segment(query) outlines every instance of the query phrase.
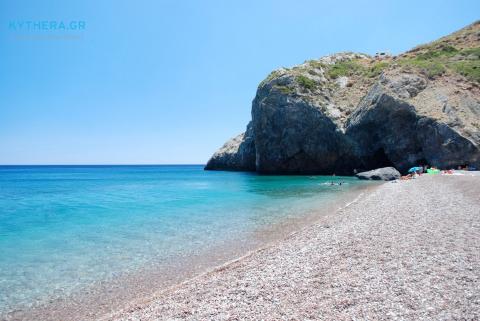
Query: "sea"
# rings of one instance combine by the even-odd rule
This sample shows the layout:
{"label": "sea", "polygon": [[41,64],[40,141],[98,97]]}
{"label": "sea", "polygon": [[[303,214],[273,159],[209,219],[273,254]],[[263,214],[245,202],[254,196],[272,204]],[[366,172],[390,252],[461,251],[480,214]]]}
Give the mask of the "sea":
{"label": "sea", "polygon": [[[223,253],[218,249],[237,248],[246,251],[271,241],[277,236],[282,237],[314,219],[327,210],[331,213],[338,205],[341,198],[345,203],[370,183],[350,177],[330,176],[275,176],[241,172],[205,171],[202,165],[53,166],[0,166],[0,316],[51,304],[58,299],[92,292],[93,287],[134,275],[136,282],[142,282],[143,271],[158,271],[168,265],[170,273],[161,273],[165,278],[178,281],[175,272],[194,265],[215,253]],[[217,264],[232,257],[234,251],[225,251],[225,256],[217,255],[210,263]]]}

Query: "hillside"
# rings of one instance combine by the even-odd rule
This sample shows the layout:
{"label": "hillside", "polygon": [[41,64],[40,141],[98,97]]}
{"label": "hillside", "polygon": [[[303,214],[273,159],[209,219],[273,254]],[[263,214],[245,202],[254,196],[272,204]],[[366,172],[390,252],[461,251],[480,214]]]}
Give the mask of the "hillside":
{"label": "hillside", "polygon": [[253,170],[264,173],[291,173],[352,174],[354,170],[369,169],[381,166],[393,166],[402,171],[413,165],[424,163],[441,167],[453,167],[467,165],[480,166],[480,23],[478,21],[452,34],[399,55],[378,54],[374,56],[357,53],[340,53],[309,61],[297,66],[275,70],[259,84],[257,92],[252,104],[252,120],[246,132],[227,142],[208,162],[206,169]]}

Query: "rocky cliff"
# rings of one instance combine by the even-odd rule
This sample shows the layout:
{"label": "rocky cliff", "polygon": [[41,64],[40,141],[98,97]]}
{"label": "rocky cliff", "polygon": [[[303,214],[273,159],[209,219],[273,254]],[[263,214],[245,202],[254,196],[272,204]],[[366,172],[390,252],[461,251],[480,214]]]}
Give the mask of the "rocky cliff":
{"label": "rocky cliff", "polygon": [[264,173],[289,173],[352,174],[354,170],[367,170],[379,167],[393,166],[403,172],[415,164],[428,164],[446,168],[469,164],[480,168],[480,21],[455,33],[397,56],[382,54],[374,56],[352,53],[341,53],[306,62],[291,68],[282,68],[272,72],[259,86],[252,104],[252,119],[245,132],[227,142],[208,162],[206,169],[258,171]]}
{"label": "rocky cliff", "polygon": [[208,162],[205,169],[229,170],[244,171],[255,171],[256,169],[255,163],[256,151],[252,123],[250,122],[247,126],[246,131],[233,138],[228,141],[216,152],[214,154]]}

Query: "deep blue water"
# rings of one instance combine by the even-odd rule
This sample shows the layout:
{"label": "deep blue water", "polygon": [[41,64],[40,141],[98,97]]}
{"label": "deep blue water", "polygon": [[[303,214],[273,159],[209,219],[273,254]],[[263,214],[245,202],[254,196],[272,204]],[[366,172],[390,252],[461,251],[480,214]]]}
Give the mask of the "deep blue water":
{"label": "deep blue water", "polygon": [[[250,233],[284,219],[304,215],[309,211],[362,183],[353,178],[310,176],[262,176],[248,173],[204,171],[202,166],[0,166],[0,314],[16,307],[74,291],[99,280],[106,280],[120,273],[133,271],[147,264],[163,264],[181,254],[197,253],[224,242],[246,239]],[[329,186],[330,180],[344,181],[343,186]]]}

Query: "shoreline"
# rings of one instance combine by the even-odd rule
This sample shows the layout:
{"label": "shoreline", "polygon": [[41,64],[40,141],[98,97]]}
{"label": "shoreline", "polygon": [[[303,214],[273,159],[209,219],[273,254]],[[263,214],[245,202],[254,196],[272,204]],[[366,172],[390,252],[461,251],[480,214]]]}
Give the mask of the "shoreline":
{"label": "shoreline", "polygon": [[[329,210],[322,211],[323,214],[319,217],[314,218],[310,218],[310,224],[305,222],[299,223],[303,226],[295,229],[280,237],[274,238],[255,248],[248,250],[247,252],[204,271],[198,274],[174,284],[158,290],[150,297],[140,297],[132,301],[125,307],[110,314],[104,315],[97,319],[99,321],[112,321],[117,319],[110,319],[115,315],[126,311],[130,312],[137,310],[139,305],[145,305],[151,303],[156,300],[157,297],[164,295],[176,290],[189,283],[204,277],[208,277],[224,270],[260,252],[279,245],[286,240],[312,227],[311,224],[316,224],[321,223],[322,220],[334,215],[360,200],[367,193],[372,192],[377,188],[387,182],[382,182],[377,185],[365,186],[359,190],[361,191],[356,197],[339,208],[332,211],[332,206],[329,207]],[[343,200],[333,203],[338,204],[338,202],[346,201],[346,197]],[[289,224],[286,221],[279,224]]]}
{"label": "shoreline", "polygon": [[367,319],[475,319],[480,317],[480,209],[480,176],[425,176],[413,181],[383,184],[369,193],[348,204],[334,214],[325,216],[315,223],[289,235],[284,239],[167,289],[158,292],[152,297],[132,303],[125,308],[105,315],[101,321],[177,319],[193,320],[204,319],[350,319],[354,318]]}
{"label": "shoreline", "polygon": [[147,266],[137,271],[120,275],[113,280],[101,281],[68,296],[53,299],[48,303],[43,303],[9,312],[5,316],[0,316],[0,320],[29,320],[33,319],[42,320],[95,320],[108,313],[119,310],[126,305],[144,300],[178,285],[208,273],[258,251],[271,246],[312,225],[326,216],[335,214],[341,208],[349,204],[360,195],[378,187],[382,183],[373,183],[356,187],[333,200],[322,204],[322,208],[318,208],[300,216],[290,217],[281,219],[273,225],[251,232],[251,239],[212,247],[202,253],[198,253],[193,257],[176,257],[171,264]]}

